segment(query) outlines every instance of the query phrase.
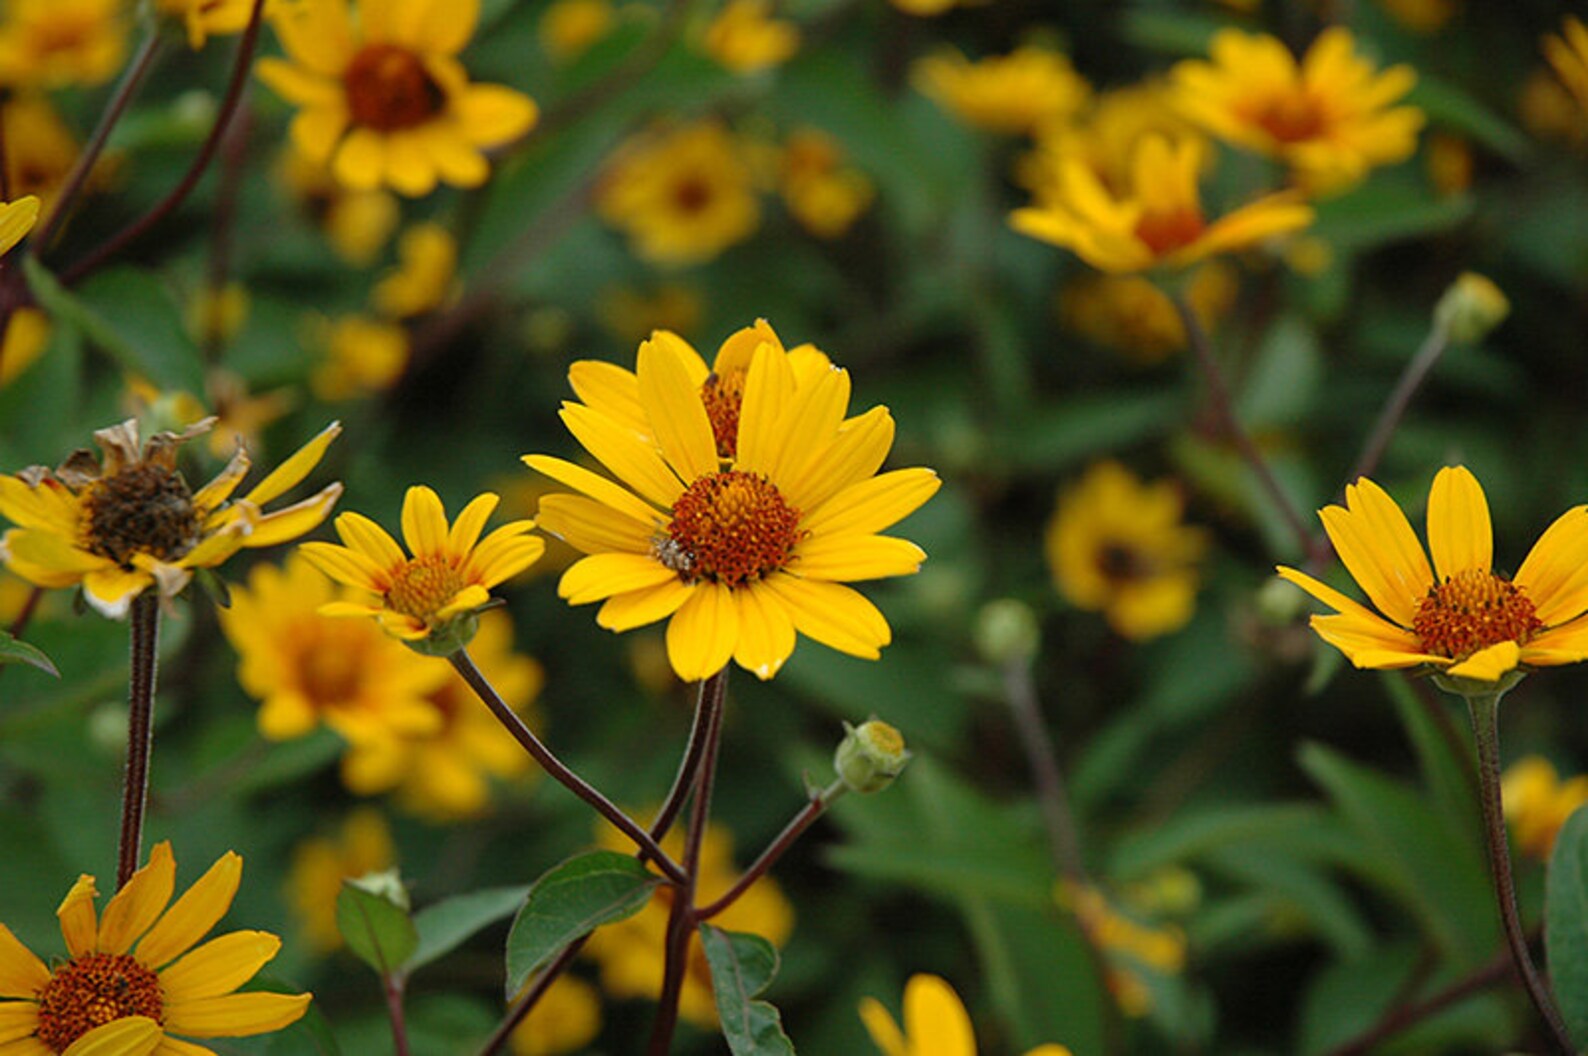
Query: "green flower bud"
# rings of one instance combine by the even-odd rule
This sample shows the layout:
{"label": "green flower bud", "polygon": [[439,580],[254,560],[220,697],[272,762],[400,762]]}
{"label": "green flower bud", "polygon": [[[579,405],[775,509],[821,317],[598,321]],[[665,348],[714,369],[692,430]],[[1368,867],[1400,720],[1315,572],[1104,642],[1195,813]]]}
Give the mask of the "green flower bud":
{"label": "green flower bud", "polygon": [[387,901],[407,912],[412,908],[408,891],[402,880],[398,869],[394,867],[383,871],[367,873],[359,877],[346,879],[344,882]]}
{"label": "green flower bud", "polygon": [[1510,304],[1503,292],[1488,278],[1473,272],[1463,272],[1441,297],[1435,309],[1435,322],[1446,330],[1452,341],[1459,343],[1473,343],[1481,340],[1504,320],[1510,311]]}
{"label": "green flower bud", "polygon": [[1308,607],[1308,596],[1297,586],[1274,575],[1260,587],[1255,595],[1256,611],[1264,624],[1274,627],[1290,626]]}
{"label": "green flower bud", "polygon": [[466,647],[473,639],[479,628],[479,611],[464,612],[442,624],[435,626],[425,638],[414,640],[405,640],[404,644],[414,651],[426,656],[447,657]]}
{"label": "green flower bud", "polygon": [[899,731],[891,725],[876,719],[871,719],[857,727],[844,723],[846,735],[835,752],[834,765],[839,778],[850,790],[861,793],[877,792],[888,786],[900,773],[911,756]]}
{"label": "green flower bud", "polygon": [[1001,665],[1015,661],[1025,661],[1035,656],[1040,646],[1040,629],[1036,615],[1029,606],[1015,599],[1005,598],[992,601],[981,607],[974,629],[974,640],[979,653],[990,663]]}

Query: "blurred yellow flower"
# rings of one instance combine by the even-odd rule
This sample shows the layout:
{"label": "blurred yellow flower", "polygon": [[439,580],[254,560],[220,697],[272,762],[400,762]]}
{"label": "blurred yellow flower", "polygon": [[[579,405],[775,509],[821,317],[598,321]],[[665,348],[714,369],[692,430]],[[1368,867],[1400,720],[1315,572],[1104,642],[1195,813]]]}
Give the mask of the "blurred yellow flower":
{"label": "blurred yellow flower", "polygon": [[342,948],[343,942],[336,916],[336,903],[345,879],[386,870],[397,864],[396,852],[389,826],[384,815],[373,807],[359,807],[346,816],[334,836],[311,836],[300,841],[293,850],[284,890],[285,899],[297,922],[302,937],[315,952],[326,953]]}
{"label": "blurred yellow flower", "polygon": [[1379,0],[1380,4],[1398,23],[1415,32],[1429,34],[1436,32],[1445,26],[1456,13],[1459,7],[1459,0]]}
{"label": "blurred yellow flower", "polygon": [[456,268],[458,255],[456,241],[448,230],[435,222],[423,222],[411,226],[401,236],[398,247],[399,265],[385,274],[373,290],[372,297],[375,308],[387,317],[402,319],[423,314],[442,306],[455,296],[458,287]]}
{"label": "blurred yellow flower", "polygon": [[285,100],[301,108],[291,125],[292,140],[312,161],[329,165],[336,179],[349,188],[365,191],[387,186],[409,197],[429,194],[439,182],[464,188],[482,185],[490,173],[484,150],[502,146],[527,133],[537,120],[538,108],[528,96],[504,86],[472,84],[457,57],[473,35],[479,16],[479,0],[355,0],[356,19],[342,0],[301,0],[274,10],[272,23],[289,59],[263,58],[258,63],[258,75]]}
{"label": "blurred yellow flower", "polygon": [[52,90],[73,87],[94,87],[111,79],[120,69],[127,51],[126,11],[121,0],[6,0],[0,20],[0,86]]}
{"label": "blurred yellow flower", "polygon": [[[210,35],[224,36],[240,33],[248,26],[254,0],[155,0],[155,7],[158,12],[174,19],[180,19],[184,27],[190,48],[197,50],[203,48]],[[280,0],[265,0],[268,11],[277,5]]]}
{"label": "blurred yellow flower", "polygon": [[0,347],[0,387],[4,387],[17,377],[41,355],[47,346],[52,332],[51,319],[43,312],[33,307],[21,307],[13,310]]}
{"label": "blurred yellow flower", "polygon": [[154,585],[163,597],[173,597],[186,587],[195,569],[218,566],[241,549],[271,546],[297,538],[322,522],[343,491],[340,482],[290,506],[265,512],[264,505],[299,484],[318,463],[341,426],[334,422],[237,500],[230,498],[251,465],[246,449],[238,448],[222,472],[194,493],[175,466],[179,446],[208,430],[213,422],[205,420],[177,434],[162,431],[141,445],[136,418],[93,434],[104,455],[98,461],[88,450],[79,450],[53,471],[39,465],[0,479],[0,513],[18,524],[0,539],[0,555],[11,570],[39,586],[58,588],[81,584],[86,600],[105,616],[124,617],[133,598]]}
{"label": "blurred yellow flower", "polygon": [[1503,773],[1501,793],[1505,817],[1510,824],[1519,852],[1540,861],[1548,861],[1560,829],[1577,809],[1588,803],[1588,775],[1578,775],[1562,782],[1554,766],[1544,757],[1533,755],[1518,760]]}
{"label": "blurred yellow flower", "polygon": [[325,164],[316,162],[293,146],[281,153],[277,169],[278,178],[291,196],[323,230],[335,252],[348,264],[363,267],[372,263],[400,223],[401,213],[397,197],[384,190],[349,190],[337,182]]}
{"label": "blurred yellow flower", "polygon": [[1136,146],[1129,190],[1118,198],[1105,188],[1091,168],[1075,158],[1063,162],[1058,183],[1047,200],[1011,213],[1010,222],[1019,233],[1070,249],[1092,266],[1113,273],[1140,272],[1156,267],[1180,268],[1213,255],[1246,248],[1273,237],[1298,231],[1311,223],[1315,213],[1292,193],[1271,194],[1208,223],[1204,217],[1197,183],[1203,160],[1203,145],[1193,139],[1175,143],[1158,135],[1147,135]]}
{"label": "blurred yellow flower", "polygon": [[663,282],[647,288],[612,287],[600,296],[598,316],[601,323],[622,345],[636,345],[656,330],[666,330],[687,335],[698,328],[704,315],[703,297],[696,288],[675,282]]}
{"label": "blurred yellow flower", "polygon": [[[154,846],[149,859],[109,901],[102,916],[96,914],[97,891],[93,875],[81,874],[56,911],[68,953],[47,965],[0,924],[0,978],[5,982],[0,1014],[5,1024],[6,1048],[20,1056],[180,1053],[192,1056],[211,1051],[175,1036],[202,1038],[251,1036],[276,1031],[301,1018],[313,995],[236,990],[276,956],[281,944],[275,935],[260,931],[235,931],[195,946],[229,909],[240,883],[242,858],[227,852],[173,904],[176,865],[168,841]],[[73,1044],[92,1033],[102,1044]],[[157,1050],[146,1034],[152,1025]]]}
{"label": "blurred yellow flower", "polygon": [[230,281],[219,287],[206,283],[198,289],[187,305],[184,321],[188,331],[201,346],[210,347],[223,346],[235,338],[246,322],[250,308],[250,297],[246,286],[242,282]]}
{"label": "blurred yellow flower", "polygon": [[906,517],[935,493],[940,481],[929,468],[903,469],[875,476],[893,440],[893,420],[882,406],[847,421],[848,373],[831,367],[801,386],[790,354],[753,334],[741,343],[749,356],[741,393],[713,385],[694,352],[677,336],[661,332],[640,346],[635,375],[610,366],[599,374],[600,390],[569,374],[581,395],[594,392],[592,404],[565,403],[561,416],[575,437],[617,478],[617,482],[550,455],[526,455],[525,464],[581,494],[545,497],[540,504],[541,526],[589,555],[564,572],[558,592],[573,605],[603,602],[596,622],[617,633],[668,619],[667,646],[675,672],[684,680],[706,679],[733,661],[765,680],[773,677],[792,653],[798,632],[850,655],[876,660],[892,633],[880,611],[846,582],[914,574],[926,554],[909,540],[876,534]]}
{"label": "blurred yellow flower", "polygon": [[1144,484],[1118,462],[1106,461],[1093,465],[1078,483],[1063,493],[1046,531],[1045,553],[1058,590],[1072,604],[1083,610],[1102,612],[1112,628],[1123,637],[1140,641],[1170,633],[1185,625],[1193,614],[1199,577],[1198,565],[1209,544],[1204,530],[1182,524],[1184,502],[1179,489],[1172,480]]}
{"label": "blurred yellow flower", "polygon": [[1105,983],[1126,1015],[1137,1018],[1147,1015],[1151,1008],[1151,991],[1142,977],[1143,972],[1164,975],[1178,974],[1184,970],[1187,945],[1185,935],[1178,927],[1153,925],[1137,921],[1114,906],[1103,892],[1094,886],[1061,880],[1054,893],[1060,905],[1074,913],[1078,924],[1105,959]]}
{"label": "blurred yellow flower", "polygon": [[[905,987],[902,1029],[882,1004],[873,998],[863,998],[860,1007],[860,1016],[873,1042],[884,1056],[976,1056],[977,1049],[973,1025],[962,1003],[950,984],[940,977],[924,973],[911,976]],[[1062,1045],[1046,1044],[1026,1052],[1026,1056],[1070,1056],[1070,1050]]]}
{"label": "blurred yellow flower", "polygon": [[495,493],[482,493],[465,506],[449,529],[441,499],[430,488],[420,485],[407,489],[400,520],[409,555],[373,520],[351,511],[338,516],[334,523],[343,545],[318,542],[303,543],[298,549],[328,576],[374,597],[368,602],[343,600],[320,606],[320,613],[331,616],[374,617],[388,634],[407,642],[441,639],[491,601],[488,590],[522,571],[541,556],[546,544],[528,533],[536,526],[530,519],[509,522],[481,539],[483,528],[499,500]]}
{"label": "blurred yellow flower", "polygon": [[38,218],[40,210],[40,200],[36,197],[29,195],[10,202],[0,202],[0,256],[2,256],[23,239],[32,229]]}
{"label": "blurred yellow flower", "polygon": [[791,132],[783,144],[778,159],[778,189],[791,215],[809,232],[819,238],[831,239],[841,237],[871,204],[876,191],[871,180],[859,171],[846,165],[842,148],[836,139],[816,128],[800,128]]}
{"label": "blurred yellow flower", "polygon": [[[0,116],[6,140],[5,166],[11,192],[19,198],[26,195],[39,197],[42,211],[52,209],[62,183],[75,164],[80,151],[76,138],[44,95],[25,94],[0,102]],[[86,191],[101,187],[112,167],[103,157],[94,167],[85,186]]]}
{"label": "blurred yellow flower", "polygon": [[185,427],[210,416],[214,423],[207,435],[209,452],[217,458],[228,458],[240,443],[251,450],[260,448],[262,429],[286,414],[296,403],[294,389],[284,387],[260,396],[251,395],[243,378],[221,368],[213,368],[205,374],[205,402],[184,391],[164,392],[144,379],[128,376],[129,412],[142,418],[147,416],[171,428]]}
{"label": "blurred yellow flower", "polygon": [[554,62],[565,63],[574,60],[596,43],[608,35],[617,22],[617,15],[610,0],[557,0],[544,10],[537,25],[537,34],[541,48]]}
{"label": "blurred yellow flower", "polygon": [[1416,78],[1410,66],[1398,65],[1380,72],[1358,53],[1350,30],[1336,25],[1322,32],[1299,63],[1281,41],[1271,36],[1228,29],[1216,33],[1210,47],[1211,61],[1185,60],[1171,71],[1184,113],[1213,134],[1233,144],[1286,162],[1303,188],[1316,193],[1338,192],[1361,180],[1372,167],[1403,161],[1412,155],[1425,116],[1414,106],[1390,107],[1413,88]]}
{"label": "blurred yellow flower", "polygon": [[[583,952],[599,963],[602,987],[612,997],[656,999],[663,981],[665,939],[671,907],[672,889],[663,884],[637,916],[597,929]],[[764,877],[756,881],[738,900],[711,920],[714,925],[728,931],[753,933],[781,947],[794,929],[794,909],[772,877]],[[709,823],[702,842],[697,883],[697,904],[707,905],[728,892],[740,875],[734,864],[732,833],[717,823]],[[706,1030],[715,1029],[718,1023],[709,967],[697,936],[691,936],[679,1012],[684,1019]],[[632,842],[606,825],[598,834],[598,843],[606,849],[632,851]],[[676,827],[662,842],[663,849],[676,858],[683,852],[683,836]]]}
{"label": "blurred yellow flower", "polygon": [[1579,618],[1588,606],[1588,507],[1578,506],[1561,515],[1538,540],[1512,580],[1492,572],[1493,540],[1488,504],[1479,482],[1464,466],[1441,468],[1432,483],[1427,508],[1428,551],[1424,550],[1401,509],[1383,489],[1365,477],[1346,487],[1346,506],[1329,505],[1320,511],[1320,519],[1343,564],[1377,609],[1377,613],[1301,571],[1281,566],[1278,574],[1337,611],[1310,617],[1313,630],[1361,669],[1406,668],[1427,664],[1450,676],[1492,683],[1521,666],[1554,666],[1588,659],[1588,622]]}
{"label": "blurred yellow flower", "polygon": [[1545,35],[1542,42],[1544,56],[1581,108],[1588,111],[1588,27],[1578,18],[1568,15],[1563,22],[1560,36]]}
{"label": "blurred yellow flower", "polygon": [[1062,198],[1063,171],[1072,160],[1089,168],[1103,187],[1117,196],[1129,195],[1133,185],[1136,150],[1141,139],[1154,134],[1174,143],[1189,139],[1201,140],[1205,137],[1174,107],[1173,94],[1163,81],[1154,79],[1099,93],[1071,120],[1040,128],[1032,150],[1019,159],[1015,178],[1032,193],[1038,205]]}
{"label": "blurred yellow flower", "polygon": [[1066,55],[1044,48],[1024,46],[1005,56],[992,56],[973,63],[952,49],[916,61],[910,76],[916,88],[959,119],[973,126],[1000,133],[1032,135],[1042,128],[1068,120],[1084,107],[1090,95],[1090,86],[1074,69]]}
{"label": "blurred yellow flower", "polygon": [[[1182,320],[1168,296],[1154,282],[1137,275],[1093,274],[1072,278],[1059,293],[1059,312],[1066,326],[1088,340],[1115,350],[1139,364],[1157,363],[1187,347],[1187,337]],[[1205,330],[1211,331],[1234,304],[1239,282],[1231,266],[1217,260],[1204,263],[1191,273],[1185,287],[1186,298]]]}
{"label": "blurred yellow flower", "polygon": [[662,265],[677,266],[704,263],[752,235],[760,223],[760,209],[747,149],[720,120],[704,120],[680,127],[657,130],[633,138],[621,147],[597,190],[596,209],[603,220],[627,234],[633,251],[645,260]]}
{"label": "blurred yellow flower", "polygon": [[510,1035],[509,1044],[514,1056],[557,1056],[582,1050],[596,1039],[601,1027],[601,1002],[597,989],[579,977],[564,973],[553,982],[525,1019]]}
{"label": "blurred yellow flower", "polygon": [[800,46],[800,32],[794,24],[773,18],[771,0],[729,0],[706,28],[703,44],[707,54],[729,71],[739,74],[751,74],[778,66],[793,56]]}
{"label": "blurred yellow flower", "polygon": [[323,357],[310,373],[310,388],[319,399],[329,402],[370,396],[387,390],[400,378],[407,366],[410,350],[408,332],[399,325],[359,316],[343,316],[331,322],[315,318],[310,327],[324,350]]}
{"label": "blurred yellow flower", "polygon": [[1528,132],[1538,138],[1559,140],[1580,146],[1588,137],[1588,121],[1583,121],[1584,107],[1556,76],[1544,69],[1535,69],[1524,79],[1517,97],[1516,105],[1521,122]]}

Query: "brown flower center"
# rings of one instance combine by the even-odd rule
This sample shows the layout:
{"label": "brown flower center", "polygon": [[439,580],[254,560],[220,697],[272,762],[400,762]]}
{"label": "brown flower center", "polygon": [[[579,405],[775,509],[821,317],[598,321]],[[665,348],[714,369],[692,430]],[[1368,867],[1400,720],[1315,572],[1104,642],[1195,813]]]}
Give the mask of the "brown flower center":
{"label": "brown flower center", "polygon": [[707,580],[735,587],[786,567],[802,535],[799,512],[788,504],[775,486],[763,476],[732,470],[699,478],[676,500],[666,534],[653,541],[653,555],[687,583]]}
{"label": "brown flower center", "polygon": [[1531,601],[1519,586],[1488,571],[1472,569],[1460,573],[1432,586],[1419,604],[1412,627],[1426,653],[1461,660],[1485,648],[1507,641],[1523,644],[1535,636],[1544,627]]}
{"label": "brown flower center", "polygon": [[92,483],[83,500],[86,517],[85,549],[129,568],[132,554],[145,553],[163,561],[176,561],[191,550],[201,535],[201,516],[192,501],[192,494],[180,473],[160,466],[140,463],[129,466],[115,475]]}
{"label": "brown flower center", "polygon": [[[376,660],[370,653],[367,628],[356,622],[337,622],[328,627],[323,625],[332,622],[323,620],[303,627],[304,637],[299,643],[297,674],[302,692],[313,706],[320,709],[344,707],[356,699]],[[338,633],[343,626],[356,631]]]}
{"label": "brown flower center", "polygon": [[1156,257],[1162,257],[1196,241],[1205,230],[1205,223],[1199,212],[1194,209],[1182,209],[1172,212],[1147,212],[1138,220],[1134,233],[1151,251]]}
{"label": "brown flower center", "polygon": [[37,1036],[53,1053],[62,1053],[76,1040],[93,1029],[118,1019],[130,1016],[144,1016],[163,1024],[164,998],[157,975],[127,955],[93,953],[73,959],[57,969],[39,994]]}
{"label": "brown flower center", "polygon": [[1152,563],[1148,557],[1136,549],[1123,543],[1111,541],[1100,546],[1095,556],[1096,566],[1105,579],[1114,584],[1121,585],[1149,577],[1153,572]]}
{"label": "brown flower center", "polygon": [[701,387],[701,397],[713,429],[718,457],[726,459],[734,458],[736,451],[736,442],[747,370],[731,370],[723,374],[711,373]]}
{"label": "brown flower center", "polygon": [[423,125],[443,109],[446,94],[430,75],[417,55],[405,49],[388,44],[369,44],[357,53],[342,76],[352,122],[384,133]]}
{"label": "brown flower center", "polygon": [[1323,110],[1314,99],[1306,95],[1287,94],[1268,100],[1261,110],[1252,116],[1252,122],[1263,129],[1281,143],[1297,143],[1316,138],[1324,129],[1325,122]]}
{"label": "brown flower center", "polygon": [[468,585],[462,573],[445,555],[429,555],[409,560],[394,573],[392,585],[385,594],[387,603],[395,611],[421,619],[428,620]]}
{"label": "brown flower center", "polygon": [[675,206],[679,212],[691,215],[697,214],[705,210],[710,203],[713,195],[711,187],[706,180],[698,176],[691,175],[679,181],[673,188],[673,197]]}

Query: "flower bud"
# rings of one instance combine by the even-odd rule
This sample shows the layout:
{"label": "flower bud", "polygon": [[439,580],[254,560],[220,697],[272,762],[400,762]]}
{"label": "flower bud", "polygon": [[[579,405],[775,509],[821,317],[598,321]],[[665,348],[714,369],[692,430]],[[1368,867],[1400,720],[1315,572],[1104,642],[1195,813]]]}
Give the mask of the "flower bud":
{"label": "flower bud", "polygon": [[394,867],[386,870],[366,873],[356,878],[348,878],[344,882],[393,904],[406,912],[411,909],[411,904],[409,894],[398,869]]}
{"label": "flower bud", "polygon": [[1036,654],[1040,645],[1040,630],[1036,615],[1029,606],[1015,599],[1004,598],[991,601],[981,608],[974,629],[975,644],[982,657],[991,663],[1001,665],[1012,662],[1029,660]]}
{"label": "flower bud", "polygon": [[1452,341],[1459,343],[1473,343],[1481,340],[1504,320],[1510,311],[1509,301],[1500,289],[1488,278],[1473,272],[1463,272],[1447,290],[1436,306],[1434,315],[1436,324],[1444,328]]}
{"label": "flower bud", "polygon": [[1307,594],[1293,584],[1276,576],[1269,578],[1255,593],[1256,612],[1263,623],[1272,627],[1282,627],[1290,625],[1308,608]]}
{"label": "flower bud", "polygon": [[847,788],[860,793],[877,792],[888,786],[902,770],[911,756],[899,731],[890,725],[875,718],[856,727],[844,722],[846,736],[835,751],[834,764],[837,774]]}

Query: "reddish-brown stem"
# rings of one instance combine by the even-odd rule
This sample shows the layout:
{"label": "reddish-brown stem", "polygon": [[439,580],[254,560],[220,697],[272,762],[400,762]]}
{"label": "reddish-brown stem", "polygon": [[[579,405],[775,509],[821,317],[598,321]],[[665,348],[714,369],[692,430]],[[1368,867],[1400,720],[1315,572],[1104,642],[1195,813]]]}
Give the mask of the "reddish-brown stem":
{"label": "reddish-brown stem", "polygon": [[118,855],[117,890],[125,886],[139,866],[153,744],[153,711],[157,672],[157,649],[160,614],[158,591],[147,590],[132,601],[129,619],[130,641],[128,741]]}
{"label": "reddish-brown stem", "polygon": [[512,1033],[529,1013],[551,985],[572,962],[593,933],[586,933],[566,946],[535,978],[529,987],[504,1017],[479,1051],[478,1056],[494,1056],[507,1044]]}
{"label": "reddish-brown stem", "polygon": [[1385,1040],[1503,980],[1513,972],[1511,956],[1507,950],[1473,973],[1420,1002],[1396,1006],[1391,1009],[1367,1030],[1328,1052],[1326,1056],[1364,1056]]}
{"label": "reddish-brown stem", "polygon": [[836,781],[821,793],[813,791],[807,803],[729,889],[715,901],[695,911],[694,916],[697,923],[706,921],[730,907],[756,882],[767,873],[781,857],[813,823],[823,815],[830,804],[847,791],[847,787],[840,781]]}
{"label": "reddish-brown stem", "polygon": [[400,973],[386,973],[383,980],[387,1010],[392,1030],[394,1056],[410,1056],[410,1048],[406,1028],[404,1005],[405,977]]}

